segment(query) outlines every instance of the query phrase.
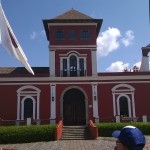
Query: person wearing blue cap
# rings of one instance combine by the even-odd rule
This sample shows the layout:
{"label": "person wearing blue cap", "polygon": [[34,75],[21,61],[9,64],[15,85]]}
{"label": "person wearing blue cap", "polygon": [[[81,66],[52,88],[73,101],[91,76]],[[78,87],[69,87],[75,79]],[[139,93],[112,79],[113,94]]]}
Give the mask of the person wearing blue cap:
{"label": "person wearing blue cap", "polygon": [[115,150],[143,150],[143,149],[145,145],[145,137],[140,129],[137,128],[133,126],[125,126],[121,131],[117,130],[112,133],[112,137],[113,137],[117,138],[116,145],[114,149]]}

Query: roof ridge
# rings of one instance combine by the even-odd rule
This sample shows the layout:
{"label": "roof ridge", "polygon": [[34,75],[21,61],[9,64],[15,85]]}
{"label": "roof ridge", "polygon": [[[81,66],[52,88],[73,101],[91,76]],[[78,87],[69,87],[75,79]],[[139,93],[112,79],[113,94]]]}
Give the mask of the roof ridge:
{"label": "roof ridge", "polygon": [[85,14],[79,11],[74,9],[74,8],[71,9],[59,15],[52,19],[94,19],[92,17],[88,16]]}

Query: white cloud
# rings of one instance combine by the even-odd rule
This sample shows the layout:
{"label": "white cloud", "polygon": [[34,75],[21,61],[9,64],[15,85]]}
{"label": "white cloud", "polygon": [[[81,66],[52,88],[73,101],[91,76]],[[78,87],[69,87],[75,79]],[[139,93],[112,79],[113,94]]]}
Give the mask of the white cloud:
{"label": "white cloud", "polygon": [[120,31],[119,30],[119,29],[111,27],[113,28],[110,28],[109,26],[108,30],[105,31],[100,34],[97,39],[97,51],[98,57],[101,56],[106,56],[111,52],[115,50],[119,47],[119,38],[121,35]]}
{"label": "white cloud", "polygon": [[34,30],[31,35],[30,36],[30,37],[32,40],[36,38],[37,34]]}
{"label": "white cloud", "polygon": [[30,37],[32,41],[33,40],[39,37],[41,37],[41,35],[44,36],[46,36],[45,31],[43,30],[38,32],[33,31],[31,35],[30,33]]}
{"label": "white cloud", "polygon": [[134,32],[131,30],[126,31],[125,33],[125,37],[123,37],[121,36],[121,32],[118,28],[110,27],[108,29],[100,34],[97,39],[97,54],[98,58],[101,57],[109,55],[109,53],[113,52],[114,51],[119,48],[122,43],[125,47],[126,47],[130,46],[132,43],[134,39]]}
{"label": "white cloud", "polygon": [[42,36],[46,36],[45,30],[42,30],[41,33]]}
{"label": "white cloud", "polygon": [[113,63],[106,69],[106,71],[113,72],[123,72],[124,70],[125,69],[129,67],[129,63],[124,63],[121,61],[117,61]]}
{"label": "white cloud", "polygon": [[127,31],[126,32],[126,36],[121,40],[122,42],[125,46],[126,47],[127,47],[132,44],[132,42],[134,39],[134,32],[130,30],[129,30]]}

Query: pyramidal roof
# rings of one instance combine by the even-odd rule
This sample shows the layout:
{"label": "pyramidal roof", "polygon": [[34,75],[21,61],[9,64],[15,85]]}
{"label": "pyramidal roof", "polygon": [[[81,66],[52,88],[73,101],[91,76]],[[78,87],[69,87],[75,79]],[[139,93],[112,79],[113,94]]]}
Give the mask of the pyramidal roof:
{"label": "pyramidal roof", "polygon": [[80,12],[74,9],[72,9],[70,10],[65,12],[52,19],[44,19],[43,22],[44,27],[46,32],[47,40],[49,40],[49,28],[50,24],[54,25],[56,22],[56,24],[69,23],[84,23],[82,24],[91,23],[96,23],[97,25],[97,30],[96,28],[97,36],[99,32],[103,21],[103,19],[95,19]]}
{"label": "pyramidal roof", "polygon": [[76,10],[72,9],[68,11],[63,13],[63,14],[60,15],[54,18],[55,19],[94,19],[92,18],[91,17],[84,14]]}

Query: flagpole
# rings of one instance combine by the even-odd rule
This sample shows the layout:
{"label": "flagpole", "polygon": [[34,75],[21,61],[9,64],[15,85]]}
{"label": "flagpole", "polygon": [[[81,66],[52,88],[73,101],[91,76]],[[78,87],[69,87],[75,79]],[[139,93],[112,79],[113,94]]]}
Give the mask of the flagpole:
{"label": "flagpole", "polygon": [[[34,73],[27,60],[27,58],[15,36],[15,34],[14,34],[8,21],[3,10],[1,3],[0,2],[0,29],[1,43],[6,50],[19,61],[23,64],[28,71],[34,75]],[[1,2],[1,0],[0,1]]]}

